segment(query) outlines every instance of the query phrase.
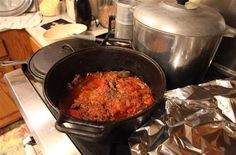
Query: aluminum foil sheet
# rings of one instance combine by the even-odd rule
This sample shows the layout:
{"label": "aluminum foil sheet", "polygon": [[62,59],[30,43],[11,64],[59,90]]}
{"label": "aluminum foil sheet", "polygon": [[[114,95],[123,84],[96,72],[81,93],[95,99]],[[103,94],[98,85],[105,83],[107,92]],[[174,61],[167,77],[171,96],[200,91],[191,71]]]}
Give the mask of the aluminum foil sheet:
{"label": "aluminum foil sheet", "polygon": [[165,109],[166,111],[162,116],[154,117],[146,124],[140,128],[130,137],[129,142],[132,155],[141,155],[148,154],[152,155],[161,154],[175,155],[190,154],[212,154],[216,155],[227,154],[236,154],[236,80],[236,76],[228,79],[220,79],[197,85],[192,85],[168,91],[164,94],[165,102]]}

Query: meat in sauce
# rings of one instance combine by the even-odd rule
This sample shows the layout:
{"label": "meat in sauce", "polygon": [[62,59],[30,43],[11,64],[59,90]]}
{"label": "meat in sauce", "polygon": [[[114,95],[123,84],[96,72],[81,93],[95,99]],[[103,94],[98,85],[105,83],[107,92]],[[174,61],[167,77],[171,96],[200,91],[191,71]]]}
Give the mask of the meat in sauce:
{"label": "meat in sauce", "polygon": [[133,116],[142,111],[154,103],[154,99],[152,95],[151,91],[147,84],[135,76],[130,76],[130,73],[127,71],[110,71],[106,72],[98,72],[89,74],[85,77],[81,77],[80,75],[76,75],[74,79],[69,85],[68,91],[61,101],[60,108],[65,110],[63,111],[73,117],[85,120],[98,121],[111,121],[123,119]]}

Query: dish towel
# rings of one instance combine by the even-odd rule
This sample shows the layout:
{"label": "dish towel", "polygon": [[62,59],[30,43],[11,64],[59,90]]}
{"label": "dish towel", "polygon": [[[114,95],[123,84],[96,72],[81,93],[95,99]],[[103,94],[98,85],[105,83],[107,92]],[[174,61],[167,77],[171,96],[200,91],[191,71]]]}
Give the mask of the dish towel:
{"label": "dish towel", "polygon": [[4,17],[0,17],[0,29],[17,29],[30,28],[36,26],[40,24],[42,20],[42,16],[39,11],[38,12],[32,13],[26,13],[19,16],[12,16]]}

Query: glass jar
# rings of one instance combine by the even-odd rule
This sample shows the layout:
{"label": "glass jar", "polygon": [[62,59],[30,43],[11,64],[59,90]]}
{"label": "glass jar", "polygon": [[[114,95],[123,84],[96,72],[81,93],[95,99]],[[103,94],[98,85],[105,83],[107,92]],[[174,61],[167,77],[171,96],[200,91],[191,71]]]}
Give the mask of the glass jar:
{"label": "glass jar", "polygon": [[[99,0],[98,2],[97,0],[98,10],[98,18],[99,22],[103,27],[108,28],[109,22],[109,16],[115,16],[116,14],[116,10],[115,6],[113,2],[113,0]],[[113,19],[112,24],[112,28],[116,27],[115,26],[115,22]]]}

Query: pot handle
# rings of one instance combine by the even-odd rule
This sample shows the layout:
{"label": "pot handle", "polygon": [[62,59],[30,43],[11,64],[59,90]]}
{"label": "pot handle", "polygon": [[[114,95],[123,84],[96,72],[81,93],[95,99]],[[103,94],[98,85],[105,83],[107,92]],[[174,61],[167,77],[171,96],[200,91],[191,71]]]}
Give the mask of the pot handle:
{"label": "pot handle", "polygon": [[3,67],[16,65],[27,64],[28,63],[27,60],[17,61],[13,61],[5,60],[7,61],[2,61],[1,66]]}
{"label": "pot handle", "polygon": [[[73,37],[76,38],[82,39],[90,41],[104,42],[105,39],[101,38],[98,38],[92,35],[77,34],[73,34]],[[115,38],[107,38],[107,41],[110,42],[120,42],[125,43],[131,45],[132,43],[132,41],[127,39]]]}
{"label": "pot handle", "polygon": [[64,44],[63,43],[62,48],[65,52],[68,52],[68,50],[73,53],[75,52],[75,49],[69,44]]}
{"label": "pot handle", "polygon": [[59,117],[56,121],[55,128],[56,126],[56,129],[62,132],[70,134],[74,134],[80,136],[88,137],[93,138],[100,138],[109,133],[111,129],[111,127],[106,125],[90,124],[86,122],[76,120],[67,115],[64,114],[60,112],[60,116]]}
{"label": "pot handle", "polygon": [[232,38],[236,36],[236,28],[234,28],[228,25],[226,25],[226,27],[224,31],[223,36],[227,37],[231,37]]}

